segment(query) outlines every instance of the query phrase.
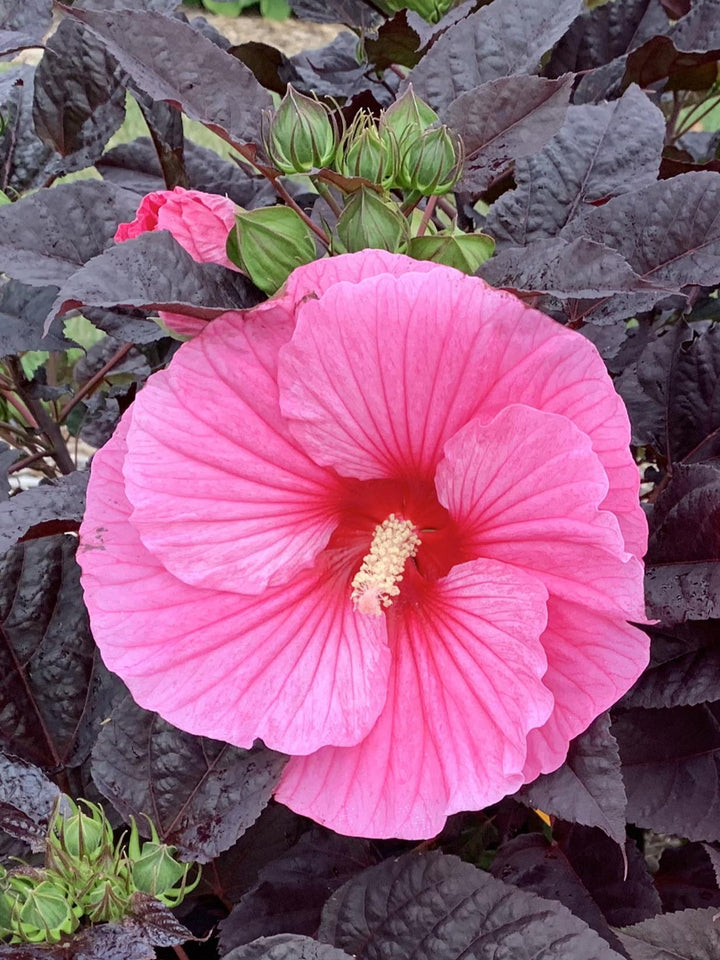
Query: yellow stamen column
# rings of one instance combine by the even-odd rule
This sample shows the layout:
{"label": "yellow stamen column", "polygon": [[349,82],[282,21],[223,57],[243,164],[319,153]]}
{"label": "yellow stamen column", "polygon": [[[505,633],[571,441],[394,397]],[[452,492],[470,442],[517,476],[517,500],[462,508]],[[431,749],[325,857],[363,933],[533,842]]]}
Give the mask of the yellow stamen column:
{"label": "yellow stamen column", "polygon": [[395,514],[391,514],[375,529],[369,553],[363,558],[362,565],[352,581],[352,599],[356,610],[361,613],[373,615],[381,615],[383,607],[391,606],[393,596],[397,596],[400,591],[398,584],[401,580],[405,564],[408,559],[415,556],[421,542],[411,521],[398,518]]}

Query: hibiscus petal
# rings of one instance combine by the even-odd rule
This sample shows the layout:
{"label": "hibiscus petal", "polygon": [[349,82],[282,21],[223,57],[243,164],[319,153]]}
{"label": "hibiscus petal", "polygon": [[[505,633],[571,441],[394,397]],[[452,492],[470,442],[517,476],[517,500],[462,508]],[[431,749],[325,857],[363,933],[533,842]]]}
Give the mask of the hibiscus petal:
{"label": "hibiscus petal", "polygon": [[318,467],[292,439],[279,413],[274,371],[278,346],[290,335],[290,322],[281,310],[266,309],[246,315],[226,314],[214,321],[202,336],[182,346],[168,371],[150,379],[136,400],[130,435],[130,452],[124,464],[127,497],[134,506],[132,521],[145,545],[174,574],[188,584],[243,593],[259,593],[269,584],[285,583],[310,564],[327,543],[336,523],[333,506],[340,486],[336,476]]}
{"label": "hibiscus petal", "polygon": [[279,296],[287,298],[294,304],[307,296],[321,297],[326,291],[339,282],[357,283],[366,278],[386,274],[397,277],[410,273],[428,273],[436,269],[436,264],[426,261],[418,261],[406,256],[375,249],[367,249],[358,253],[322,258],[297,268],[290,276]]}
{"label": "hibiscus petal", "polygon": [[[518,404],[507,407],[486,425],[477,419],[471,421],[445,444],[445,458],[438,466],[435,483],[439,499],[459,525],[468,553],[513,563],[538,576],[551,593],[566,594],[592,606],[607,607],[630,618],[644,618],[644,600],[641,565],[627,553],[616,515],[600,507],[607,495],[608,478],[588,436],[565,417]],[[606,580],[613,580],[613,590],[608,590]]]}
{"label": "hibiscus petal", "polygon": [[510,403],[521,403],[566,416],[589,436],[611,482],[603,506],[617,515],[629,551],[640,557],[646,550],[647,525],[638,504],[639,475],[628,450],[630,435],[627,415],[595,347],[585,338],[526,306],[515,297],[451,269],[435,265],[425,276],[413,271],[394,278],[374,276],[357,283],[339,283],[299,307],[295,334],[279,355],[280,408],[291,421],[291,428],[316,463],[334,466],[341,474],[366,479],[403,475],[433,475],[445,442],[472,417],[488,420]]}
{"label": "hibiscus petal", "polygon": [[548,655],[548,671],[543,680],[555,696],[555,709],[546,724],[530,733],[528,740],[528,755],[524,772],[526,782],[533,780],[541,773],[548,773],[558,768],[565,760],[570,740],[585,730],[594,718],[614,704],[632,685],[647,665],[649,658],[649,638],[645,632],[621,620],[596,612],[569,601],[551,597],[548,603],[548,626],[542,640]]}
{"label": "hibiscus petal", "polygon": [[94,458],[78,556],[93,632],[107,667],[122,675],[136,701],[182,729],[247,747],[259,736],[273,749],[294,754],[308,753],[326,744],[347,745],[358,742],[372,726],[385,702],[390,658],[384,619],[356,614],[348,598],[347,575],[338,576],[325,566],[302,573],[291,583],[254,597],[195,588],[176,579],[145,549],[130,522],[131,507],[124,494],[122,470],[129,419],[127,415],[110,441]]}
{"label": "hibiscus petal", "polygon": [[325,748],[308,757],[291,759],[275,795],[281,802],[339,832],[370,837],[426,838],[439,833],[449,813],[486,806],[515,791],[521,783],[528,731],[544,722],[552,709],[552,698],[542,680],[547,664],[538,638],[545,625],[546,592],[537,580],[498,562],[479,560],[456,566],[416,608],[405,607],[387,617],[393,658],[387,703],[374,728],[359,745],[347,748]]}

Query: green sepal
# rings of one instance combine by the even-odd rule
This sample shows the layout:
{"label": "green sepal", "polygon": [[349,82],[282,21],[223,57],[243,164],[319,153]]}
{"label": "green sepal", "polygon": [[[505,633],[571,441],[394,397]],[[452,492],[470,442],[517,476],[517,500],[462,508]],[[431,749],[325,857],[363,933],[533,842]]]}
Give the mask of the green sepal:
{"label": "green sepal", "polygon": [[430,236],[415,237],[411,239],[408,248],[408,255],[418,260],[431,261],[455,268],[471,276],[475,274],[482,263],[492,256],[495,246],[495,242],[492,237],[481,233],[466,234],[458,231],[453,233],[440,233]]}
{"label": "green sepal", "polygon": [[464,159],[464,149],[461,138],[448,127],[444,126],[427,129],[419,136],[409,142],[403,150],[398,183],[405,188],[417,191],[424,196],[443,194],[451,190],[462,174]]}
{"label": "green sepal", "polygon": [[369,248],[386,250],[392,252],[403,252],[409,239],[408,223],[395,204],[383,198],[371,188],[363,187],[349,197],[336,226],[337,239],[334,243],[334,252],[356,252]]}
{"label": "green sepal", "polygon": [[263,114],[263,141],[266,152],[276,168],[285,174],[304,173],[329,165],[334,158],[338,142],[338,131],[329,108],[318,100],[301,94],[289,84],[287,90],[276,111]]}
{"label": "green sepal", "polygon": [[317,259],[317,250],[314,235],[310,228],[292,208],[278,205],[247,211],[242,210],[236,214],[236,228],[230,233],[226,248],[229,259],[245,272],[260,289],[270,295],[276,292],[285,282],[293,269]]}

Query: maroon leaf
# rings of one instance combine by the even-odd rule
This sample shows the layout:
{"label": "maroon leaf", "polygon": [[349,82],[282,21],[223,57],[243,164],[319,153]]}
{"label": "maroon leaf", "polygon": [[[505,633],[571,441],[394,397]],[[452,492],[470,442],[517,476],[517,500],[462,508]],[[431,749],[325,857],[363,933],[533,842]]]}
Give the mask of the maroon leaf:
{"label": "maroon leaf", "polygon": [[717,923],[716,910],[711,908],[702,910],[684,910],[658,917],[618,931],[618,935],[632,960],[716,960],[720,952],[720,928]]}

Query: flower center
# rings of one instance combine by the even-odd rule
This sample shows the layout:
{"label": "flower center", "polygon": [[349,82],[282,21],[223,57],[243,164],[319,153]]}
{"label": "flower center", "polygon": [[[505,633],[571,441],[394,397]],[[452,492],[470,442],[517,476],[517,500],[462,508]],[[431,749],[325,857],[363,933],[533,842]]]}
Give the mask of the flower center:
{"label": "flower center", "polygon": [[352,581],[352,599],[356,610],[363,614],[379,615],[384,607],[388,607],[400,591],[398,584],[403,578],[403,571],[407,560],[415,556],[421,543],[414,526],[411,521],[399,518],[392,512],[383,522],[375,527],[370,549],[363,559],[361,566]]}

